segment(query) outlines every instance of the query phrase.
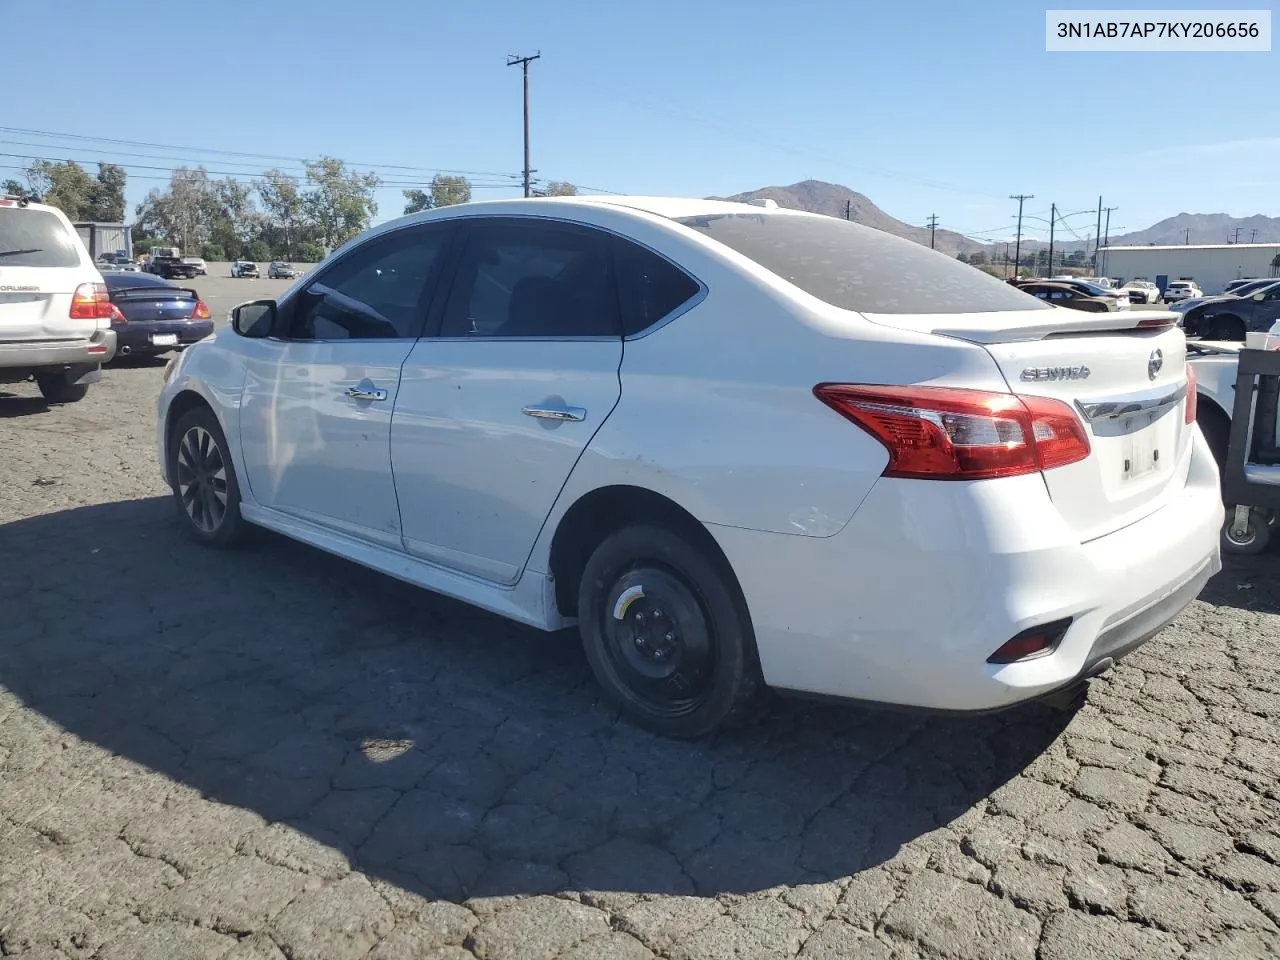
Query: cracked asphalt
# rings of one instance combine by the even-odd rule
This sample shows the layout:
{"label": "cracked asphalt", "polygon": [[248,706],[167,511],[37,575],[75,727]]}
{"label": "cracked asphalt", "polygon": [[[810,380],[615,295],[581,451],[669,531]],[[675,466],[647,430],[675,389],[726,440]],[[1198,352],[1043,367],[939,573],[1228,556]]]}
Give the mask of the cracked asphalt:
{"label": "cracked asphalt", "polygon": [[154,465],[152,429],[158,365],[112,369],[81,404],[47,409],[30,385],[0,389],[0,953],[32,960],[408,960],[616,960],[712,958],[1245,958],[1280,954],[1280,555],[1232,562],[1178,622],[1093,687],[1075,716],[1038,708],[963,721],[780,700],[751,728],[701,745],[666,742],[633,730],[601,703],[573,635],[542,635],[267,534],[232,555],[200,550],[182,537]]}

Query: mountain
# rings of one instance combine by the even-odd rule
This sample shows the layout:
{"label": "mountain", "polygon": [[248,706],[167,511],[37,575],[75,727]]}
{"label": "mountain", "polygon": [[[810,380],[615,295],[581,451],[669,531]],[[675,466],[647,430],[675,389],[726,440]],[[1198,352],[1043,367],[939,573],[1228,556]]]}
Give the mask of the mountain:
{"label": "mountain", "polygon": [[1157,223],[1149,228],[1110,238],[1111,245],[1183,244],[1188,242],[1188,232],[1191,243],[1225,243],[1234,241],[1238,235],[1239,242],[1280,243],[1280,219],[1257,215],[1238,219],[1222,213],[1212,214],[1197,214],[1181,213]]}
{"label": "mountain", "polygon": [[[787,186],[771,186],[727,197],[712,197],[707,199],[736,201],[740,202],[757,199],[772,199],[781,207],[844,218],[848,209],[850,220],[927,245],[930,241],[929,228],[910,225],[891,216],[876,206],[869,198],[846,187],[817,180],[807,180]],[[954,257],[959,252],[989,251],[991,245],[978,242],[953,231],[938,228],[934,238],[935,248]]]}
{"label": "mountain", "polygon": [[[770,186],[726,197],[708,198],[735,201],[771,199],[783,207],[845,218],[846,210],[853,221],[927,245],[929,241],[929,228],[910,225],[887,214],[864,195],[843,186],[816,180],[807,180],[788,186]],[[1143,230],[1109,236],[1111,245],[1183,244],[1190,243],[1225,243],[1238,237],[1240,242],[1274,243],[1280,243],[1280,219],[1257,215],[1238,219],[1225,214],[1198,214],[1180,213]],[[936,249],[951,255],[984,251],[990,254],[994,244],[980,242],[950,230],[937,229],[934,240]],[[1054,249],[1067,253],[1087,248],[1085,242],[1074,238],[1064,230],[1059,230]],[[1023,238],[1023,252],[1033,252],[1048,246],[1044,241]],[[1084,232],[1077,223],[1076,233]],[[1093,223],[1087,227],[1092,234]]]}

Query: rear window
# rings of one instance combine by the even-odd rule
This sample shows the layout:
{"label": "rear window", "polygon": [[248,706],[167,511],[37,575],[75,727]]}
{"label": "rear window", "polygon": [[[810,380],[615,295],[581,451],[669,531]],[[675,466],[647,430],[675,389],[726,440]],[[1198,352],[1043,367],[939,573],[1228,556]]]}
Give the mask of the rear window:
{"label": "rear window", "polygon": [[815,297],[837,307],[860,312],[890,314],[933,314],[1050,309],[1048,305],[983,271],[913,242],[878,230],[838,218],[781,214],[715,214],[681,219],[677,221],[725,245]]}
{"label": "rear window", "polygon": [[70,233],[58,217],[46,211],[15,207],[0,207],[0,267],[18,266],[56,268],[77,267],[80,263],[80,253],[74,235]]}

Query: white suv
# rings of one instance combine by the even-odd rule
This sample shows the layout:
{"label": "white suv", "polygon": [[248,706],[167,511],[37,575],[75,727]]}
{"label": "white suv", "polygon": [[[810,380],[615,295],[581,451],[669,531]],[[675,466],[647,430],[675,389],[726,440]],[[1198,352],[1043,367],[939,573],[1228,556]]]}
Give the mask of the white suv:
{"label": "white suv", "polygon": [[116,336],[111,328],[112,306],[102,276],[67,217],[59,209],[8,195],[0,197],[0,383],[15,383],[34,378],[44,398],[53,404],[82,400],[90,384],[101,377],[101,365],[115,356]]}

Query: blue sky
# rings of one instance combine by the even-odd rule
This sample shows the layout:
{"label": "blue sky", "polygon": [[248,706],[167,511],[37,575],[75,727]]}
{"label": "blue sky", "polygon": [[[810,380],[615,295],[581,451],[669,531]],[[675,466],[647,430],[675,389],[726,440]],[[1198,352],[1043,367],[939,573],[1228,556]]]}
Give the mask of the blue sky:
{"label": "blue sky", "polygon": [[[298,170],[300,163],[241,154],[300,158],[329,153],[398,183],[379,192],[380,220],[401,213],[400,189],[440,168],[473,171],[476,183],[513,185],[476,189],[476,197],[517,196],[522,155],[520,71],[504,64],[508,54],[543,53],[531,68],[534,176],[630,193],[721,194],[814,178],[850,185],[896,217],[918,225],[937,213],[939,225],[993,240],[1013,236],[1014,193],[1034,194],[1026,213],[1047,218],[1050,201],[1069,213],[1095,209],[1100,193],[1110,207],[1112,235],[1181,212],[1280,215],[1280,113],[1269,103],[1280,76],[1275,53],[1046,53],[1043,4],[1003,0],[985,3],[648,0],[645,4],[491,0],[447,4],[388,0],[189,4],[137,8],[73,0],[48,11],[27,3],[6,12],[2,153],[120,162],[130,170],[130,209],[176,161],[202,162],[212,171],[250,176],[271,164]],[[1095,217],[1088,213],[1068,221],[1081,237],[1094,230]],[[139,141],[182,149],[109,144],[92,137]],[[15,133],[12,127],[86,138]],[[1239,8],[1200,0],[1197,8]],[[1027,220],[1032,235],[1048,226]],[[3,155],[0,165],[27,162]]]}

